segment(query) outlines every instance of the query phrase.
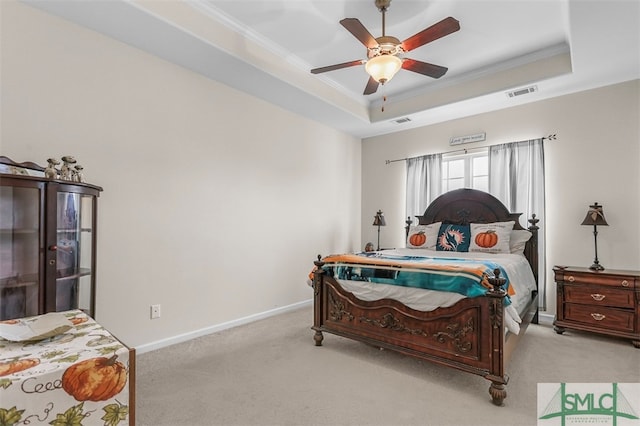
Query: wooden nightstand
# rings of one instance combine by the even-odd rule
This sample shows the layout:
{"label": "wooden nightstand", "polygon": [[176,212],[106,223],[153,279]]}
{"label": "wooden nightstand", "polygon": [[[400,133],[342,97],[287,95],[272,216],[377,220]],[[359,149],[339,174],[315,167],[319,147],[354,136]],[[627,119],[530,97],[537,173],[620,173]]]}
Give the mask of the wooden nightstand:
{"label": "wooden nightstand", "polygon": [[554,323],[554,330],[560,335],[567,329],[589,331],[614,336],[631,339],[634,346],[640,349],[640,271],[614,270],[594,271],[588,268],[555,266],[553,270],[557,287],[557,313]]}

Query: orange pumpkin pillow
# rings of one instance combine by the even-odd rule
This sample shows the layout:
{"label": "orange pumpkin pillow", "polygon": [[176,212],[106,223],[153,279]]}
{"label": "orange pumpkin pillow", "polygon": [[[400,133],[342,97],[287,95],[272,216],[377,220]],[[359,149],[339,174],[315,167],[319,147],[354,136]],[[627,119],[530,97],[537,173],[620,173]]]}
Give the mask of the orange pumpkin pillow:
{"label": "orange pumpkin pillow", "polygon": [[437,240],[438,232],[440,228],[441,222],[439,222],[426,225],[418,225],[410,227],[406,245],[407,248],[419,248],[431,250],[435,250]]}
{"label": "orange pumpkin pillow", "polygon": [[471,238],[469,251],[475,252],[498,253],[510,253],[510,238],[515,222],[510,220],[509,222],[499,222],[484,224],[471,224]]}

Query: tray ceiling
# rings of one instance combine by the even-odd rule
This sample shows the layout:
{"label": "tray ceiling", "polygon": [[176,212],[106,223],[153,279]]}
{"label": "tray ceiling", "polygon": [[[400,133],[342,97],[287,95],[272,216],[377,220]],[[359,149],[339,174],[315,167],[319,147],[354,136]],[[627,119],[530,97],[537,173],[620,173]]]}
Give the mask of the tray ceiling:
{"label": "tray ceiling", "polygon": [[[448,71],[440,80],[403,70],[374,94],[366,96],[362,94],[368,78],[363,65],[314,75],[308,71],[313,68],[366,58],[366,48],[338,22],[345,17],[358,18],[374,37],[382,35],[382,17],[372,0],[240,0],[130,1],[25,0],[29,4],[154,54],[216,80],[359,137],[366,137],[449,120],[639,78],[640,74],[640,3],[635,1],[526,0],[508,1],[413,1],[393,0],[386,15],[386,34],[402,40],[451,15],[461,23],[459,31],[415,49],[403,56],[448,67]],[[533,86],[538,90],[521,96],[510,97],[507,92]]]}

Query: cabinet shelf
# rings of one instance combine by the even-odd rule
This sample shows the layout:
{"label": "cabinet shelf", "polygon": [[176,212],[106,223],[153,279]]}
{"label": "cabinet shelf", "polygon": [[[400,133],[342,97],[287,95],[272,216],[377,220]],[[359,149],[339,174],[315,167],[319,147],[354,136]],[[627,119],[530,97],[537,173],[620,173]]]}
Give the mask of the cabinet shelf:
{"label": "cabinet shelf", "polygon": [[0,234],[4,234],[5,235],[9,234],[13,235],[18,234],[36,234],[40,231],[39,230],[38,228],[4,228],[0,229]]}
{"label": "cabinet shelf", "polygon": [[58,270],[56,274],[56,281],[61,281],[74,279],[79,278],[85,276],[91,275],[91,268],[75,268],[73,269],[68,269]]}
{"label": "cabinet shelf", "polygon": [[60,229],[61,228],[57,229],[57,231],[58,234],[67,233],[73,233],[92,232],[92,229],[90,228],[83,228],[79,229],[75,228],[69,229]]}
{"label": "cabinet shelf", "polygon": [[38,284],[38,275],[35,271],[34,273],[20,274],[8,277],[0,278],[0,289],[15,288],[26,287]]}

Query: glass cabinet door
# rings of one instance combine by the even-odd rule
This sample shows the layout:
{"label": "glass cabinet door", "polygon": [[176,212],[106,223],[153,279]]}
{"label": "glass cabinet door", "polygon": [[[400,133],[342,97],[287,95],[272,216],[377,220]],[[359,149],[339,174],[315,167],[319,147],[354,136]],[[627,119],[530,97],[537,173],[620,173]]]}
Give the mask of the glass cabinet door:
{"label": "glass cabinet door", "polygon": [[40,211],[41,189],[37,187],[7,186],[0,186],[0,320],[6,320],[39,314],[40,296],[40,258],[41,234]]}
{"label": "glass cabinet door", "polygon": [[93,208],[94,197],[77,193],[59,192],[57,196],[57,246],[56,301],[56,311],[62,311],[74,309],[80,309],[93,316],[93,273],[92,268]]}

